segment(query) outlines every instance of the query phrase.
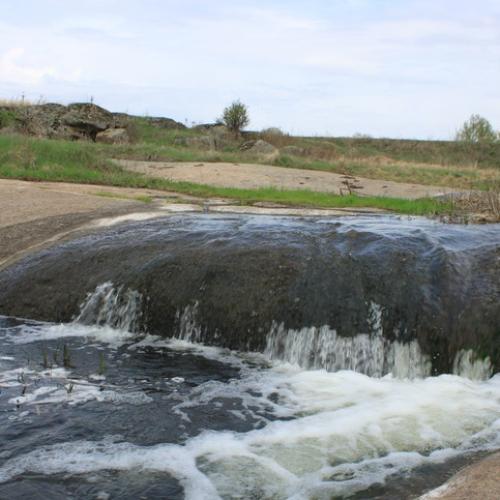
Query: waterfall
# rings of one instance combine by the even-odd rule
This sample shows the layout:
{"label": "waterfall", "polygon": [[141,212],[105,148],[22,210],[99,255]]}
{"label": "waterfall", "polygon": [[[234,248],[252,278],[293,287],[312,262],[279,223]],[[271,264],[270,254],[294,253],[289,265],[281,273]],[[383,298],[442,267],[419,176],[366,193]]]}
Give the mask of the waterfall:
{"label": "waterfall", "polygon": [[[378,304],[370,303],[368,322],[371,331],[348,337],[339,336],[336,330],[327,325],[304,327],[300,329],[287,329],[283,323],[274,323],[267,334],[264,353],[269,359],[293,364],[307,370],[316,370],[323,369],[330,372],[349,370],[375,377],[379,377],[390,374],[398,378],[423,378],[431,375],[432,364],[429,356],[421,351],[417,339],[407,342],[391,341],[386,338],[382,326],[382,309]],[[137,331],[142,314],[143,297],[138,291],[127,289],[123,286],[116,287],[109,281],[98,286],[94,292],[89,293],[80,307],[80,312],[74,321],[78,323],[104,325],[127,331]],[[461,350],[456,355],[453,365],[453,373],[471,379],[488,379],[493,373],[493,368],[489,358],[481,359],[471,350]],[[198,318],[199,302],[195,302],[176,312],[176,326],[172,334],[176,338],[195,343],[202,342],[202,327]]]}
{"label": "waterfall", "polygon": [[390,373],[399,378],[413,378],[429,376],[431,372],[431,363],[429,357],[422,353],[416,340],[405,343],[396,341],[391,342],[384,338],[382,326],[382,308],[377,304],[371,303],[369,307],[369,316],[368,321],[371,331],[350,337],[339,336],[335,330],[326,325],[319,327],[306,327],[299,330],[286,329],[283,324],[274,324],[267,337],[266,354],[270,359],[276,359],[298,365],[306,369],[324,369],[328,371],[351,370],[371,376],[379,377]]}
{"label": "waterfall", "polygon": [[176,318],[178,332],[175,336],[181,339],[189,342],[198,343],[201,341],[201,328],[197,321],[197,316],[199,304],[197,300],[194,304],[186,306],[182,311],[177,311]]}
{"label": "waterfall", "polygon": [[342,337],[328,326],[303,328],[299,330],[286,330],[282,324],[274,326],[268,336],[265,354],[270,358],[296,364],[306,369],[324,369],[328,371],[350,370],[377,377],[390,373],[397,377],[404,378],[412,378],[429,376],[431,372],[430,358],[422,353],[416,340],[406,343],[386,341],[380,333],[368,334],[359,334],[352,337]]}
{"label": "waterfall", "polygon": [[116,288],[110,281],[97,286],[94,292],[89,293],[80,307],[80,312],[74,321],[82,324],[89,325],[94,324],[103,326],[104,325],[121,330],[133,332],[139,328],[139,321],[142,315],[142,304],[143,298],[141,294],[135,290],[125,289],[122,285]]}
{"label": "waterfall", "polygon": [[461,350],[456,355],[453,366],[453,373],[474,380],[483,380],[487,379],[493,375],[493,367],[489,357],[482,359],[475,354],[473,350]]}

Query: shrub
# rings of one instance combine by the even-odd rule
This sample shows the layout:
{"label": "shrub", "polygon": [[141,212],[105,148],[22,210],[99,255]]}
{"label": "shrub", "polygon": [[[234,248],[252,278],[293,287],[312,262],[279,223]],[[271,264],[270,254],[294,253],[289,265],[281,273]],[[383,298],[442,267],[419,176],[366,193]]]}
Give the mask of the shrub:
{"label": "shrub", "polygon": [[221,119],[225,126],[236,135],[240,134],[242,129],[248,125],[250,120],[249,119],[247,106],[239,101],[234,101],[232,104],[224,109],[222,118]]}

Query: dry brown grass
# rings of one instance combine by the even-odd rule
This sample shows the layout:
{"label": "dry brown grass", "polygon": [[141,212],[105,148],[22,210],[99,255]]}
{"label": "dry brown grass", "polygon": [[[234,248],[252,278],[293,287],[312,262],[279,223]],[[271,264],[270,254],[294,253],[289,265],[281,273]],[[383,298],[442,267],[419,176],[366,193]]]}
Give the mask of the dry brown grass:
{"label": "dry brown grass", "polygon": [[500,221],[500,181],[497,181],[485,194],[486,198],[486,202],[488,206],[489,212],[493,214],[497,221]]}
{"label": "dry brown grass", "polygon": [[7,108],[11,108],[16,109],[34,105],[34,103],[28,100],[24,99],[4,99],[0,98],[0,107]]}
{"label": "dry brown grass", "polygon": [[450,166],[434,163],[426,163],[393,159],[383,155],[375,155],[370,157],[350,156],[339,154],[334,151],[320,148],[316,149],[309,148],[301,161],[294,160],[290,165],[286,163],[281,166],[299,167],[317,170],[323,170],[375,179],[382,179],[400,182],[407,182],[419,184],[446,186],[463,190],[480,189],[486,190],[500,181],[500,170],[496,168],[478,168],[474,166]]}
{"label": "dry brown grass", "polygon": [[273,127],[263,130],[258,134],[259,138],[271,144],[277,148],[282,148],[286,146],[293,145],[296,141],[289,134],[283,133],[280,129]]}
{"label": "dry brown grass", "polygon": [[458,221],[465,220],[471,222],[500,222],[500,182],[487,191],[473,191],[449,194],[449,200],[452,207],[452,212]]}

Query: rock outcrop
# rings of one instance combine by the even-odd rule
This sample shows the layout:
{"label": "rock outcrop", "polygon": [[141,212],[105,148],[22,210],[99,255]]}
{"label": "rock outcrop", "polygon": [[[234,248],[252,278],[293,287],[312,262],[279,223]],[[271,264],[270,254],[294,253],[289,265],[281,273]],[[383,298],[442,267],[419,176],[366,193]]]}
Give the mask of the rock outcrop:
{"label": "rock outcrop", "polygon": [[271,338],[275,352],[287,348],[287,335],[302,336],[311,357],[328,365],[335,365],[332,355],[321,350],[327,340],[363,351],[366,343],[377,348],[365,355],[377,361],[381,349],[396,343],[405,346],[409,364],[423,355],[432,369],[432,374],[459,372],[475,364],[480,372],[500,372],[500,233],[495,226],[453,226],[415,219],[410,221],[395,217],[355,219],[309,219],[244,216],[181,215],[150,221],[117,226],[30,256],[0,273],[0,314],[49,321],[68,321],[75,317],[87,295],[103,283],[111,283],[124,291],[135,290],[144,298],[140,308],[139,329],[158,335],[175,336],[184,328],[191,328],[199,342],[241,350],[263,351]]}
{"label": "rock outcrop", "polygon": [[[112,113],[101,107],[91,103],[76,103],[66,106],[54,103],[47,103],[38,105],[26,106],[15,110],[15,120],[17,124],[17,130],[33,136],[68,140],[75,140],[84,139],[106,143],[122,143],[127,142],[131,139],[128,129],[137,117],[121,113]],[[169,118],[155,117],[140,117],[155,127],[166,129],[184,129],[184,125]]]}
{"label": "rock outcrop", "polygon": [[115,126],[115,120],[112,113],[94,104],[84,103],[77,103],[66,106],[50,103],[40,105],[28,106],[20,110],[17,115],[17,119],[20,129],[28,134],[43,137],[74,140],[79,139],[96,139],[97,134]]}
{"label": "rock outcrop", "polygon": [[163,129],[174,130],[181,130],[187,128],[184,124],[176,121],[170,118],[162,117],[141,116],[133,115],[129,115],[125,113],[113,113],[117,126],[123,127],[127,125],[131,120],[138,119],[144,121],[153,126],[157,128]]}

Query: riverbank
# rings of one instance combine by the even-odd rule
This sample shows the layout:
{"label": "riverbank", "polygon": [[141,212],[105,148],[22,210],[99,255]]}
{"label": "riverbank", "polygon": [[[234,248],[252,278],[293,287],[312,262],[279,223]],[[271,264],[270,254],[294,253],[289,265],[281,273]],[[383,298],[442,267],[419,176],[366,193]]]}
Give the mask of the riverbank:
{"label": "riverbank", "polygon": [[0,260],[0,269],[30,252],[72,236],[76,232],[111,223],[114,218],[133,218],[137,214],[148,214],[148,217],[162,216],[172,212],[187,211],[204,211],[244,213],[305,216],[336,215],[351,215],[359,213],[376,213],[381,212],[374,209],[355,208],[351,209],[320,209],[287,207],[263,203],[252,206],[239,205],[238,200],[215,198],[200,198],[173,192],[145,189],[58,182],[35,182],[0,179]]}

